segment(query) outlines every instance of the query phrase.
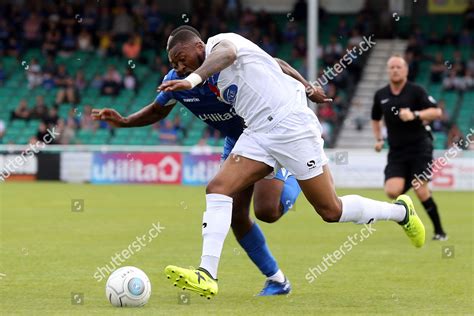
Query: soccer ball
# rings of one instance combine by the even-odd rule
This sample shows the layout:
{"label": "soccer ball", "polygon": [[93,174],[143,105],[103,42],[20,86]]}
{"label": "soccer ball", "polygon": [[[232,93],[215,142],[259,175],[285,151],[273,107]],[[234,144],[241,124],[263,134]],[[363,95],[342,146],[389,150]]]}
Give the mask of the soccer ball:
{"label": "soccer ball", "polygon": [[135,267],[129,266],[116,269],[109,277],[106,284],[106,296],[112,305],[118,307],[139,307],[144,305],[148,302],[151,292],[151,284],[149,279],[143,271]]}

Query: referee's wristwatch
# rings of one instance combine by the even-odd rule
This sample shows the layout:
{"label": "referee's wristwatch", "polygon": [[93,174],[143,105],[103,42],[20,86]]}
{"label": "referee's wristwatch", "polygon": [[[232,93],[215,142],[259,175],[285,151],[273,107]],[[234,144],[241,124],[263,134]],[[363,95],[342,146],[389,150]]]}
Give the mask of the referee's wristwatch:
{"label": "referee's wristwatch", "polygon": [[414,120],[418,120],[418,121],[422,120],[420,118],[420,113],[421,112],[417,111],[412,112],[414,113]]}

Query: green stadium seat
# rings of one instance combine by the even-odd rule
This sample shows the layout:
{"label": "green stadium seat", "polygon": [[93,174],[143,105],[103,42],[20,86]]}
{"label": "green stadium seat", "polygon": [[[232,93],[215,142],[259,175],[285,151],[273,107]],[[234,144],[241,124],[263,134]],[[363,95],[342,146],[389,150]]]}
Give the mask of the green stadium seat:
{"label": "green stadium seat", "polygon": [[27,122],[25,120],[21,120],[17,119],[16,120],[12,120],[10,123],[9,128],[23,129],[26,128]]}

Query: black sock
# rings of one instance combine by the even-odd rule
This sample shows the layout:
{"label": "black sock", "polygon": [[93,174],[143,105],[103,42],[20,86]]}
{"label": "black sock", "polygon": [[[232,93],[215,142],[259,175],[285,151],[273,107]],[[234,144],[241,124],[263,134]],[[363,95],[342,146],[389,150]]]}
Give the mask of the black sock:
{"label": "black sock", "polygon": [[422,202],[422,203],[434,226],[435,232],[435,234],[444,234],[444,232],[442,228],[440,218],[438,212],[437,206],[432,197],[431,197],[426,200],[426,201]]}

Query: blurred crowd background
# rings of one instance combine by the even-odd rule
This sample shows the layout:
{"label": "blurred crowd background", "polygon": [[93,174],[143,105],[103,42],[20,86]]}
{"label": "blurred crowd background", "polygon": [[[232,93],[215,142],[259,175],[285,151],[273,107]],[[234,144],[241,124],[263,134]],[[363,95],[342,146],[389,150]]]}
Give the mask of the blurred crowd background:
{"label": "blurred crowd background", "polygon": [[[174,145],[221,145],[223,141],[219,133],[207,127],[179,104],[168,118],[152,126],[139,129],[110,129],[107,124],[91,121],[90,114],[93,107],[109,107],[117,109],[122,115],[128,115],[151,103],[156,95],[156,88],[170,68],[165,49],[167,37],[174,28],[183,24],[192,25],[200,31],[204,40],[217,33],[236,32],[259,44],[269,54],[287,61],[303,75],[307,76],[306,41],[306,22],[307,6],[304,0],[295,1],[293,11],[276,14],[243,8],[238,0],[218,1],[195,1],[191,14],[172,15],[164,13],[155,1],[140,0],[135,2],[113,1],[0,2],[0,143],[24,144],[41,140],[48,128],[56,128],[60,133],[57,144]],[[430,16],[425,20],[402,19],[399,23],[391,23],[390,34],[380,34],[379,13],[367,7],[357,14],[345,15],[329,14],[320,8],[318,62],[321,76],[324,69],[335,64],[350,49],[372,34],[409,39],[406,57],[410,68],[410,80],[419,82],[438,100],[444,114],[441,120],[433,122],[432,130],[445,136],[439,146],[444,148],[463,135],[459,124],[471,126],[474,79],[474,54],[473,50],[474,8],[472,4],[462,16]],[[317,114],[323,126],[326,146],[332,147],[350,106],[355,86],[360,79],[368,54],[355,60],[348,69],[324,86],[326,93],[334,99],[334,103],[318,105]],[[358,129],[370,128],[367,123],[356,124]]]}

